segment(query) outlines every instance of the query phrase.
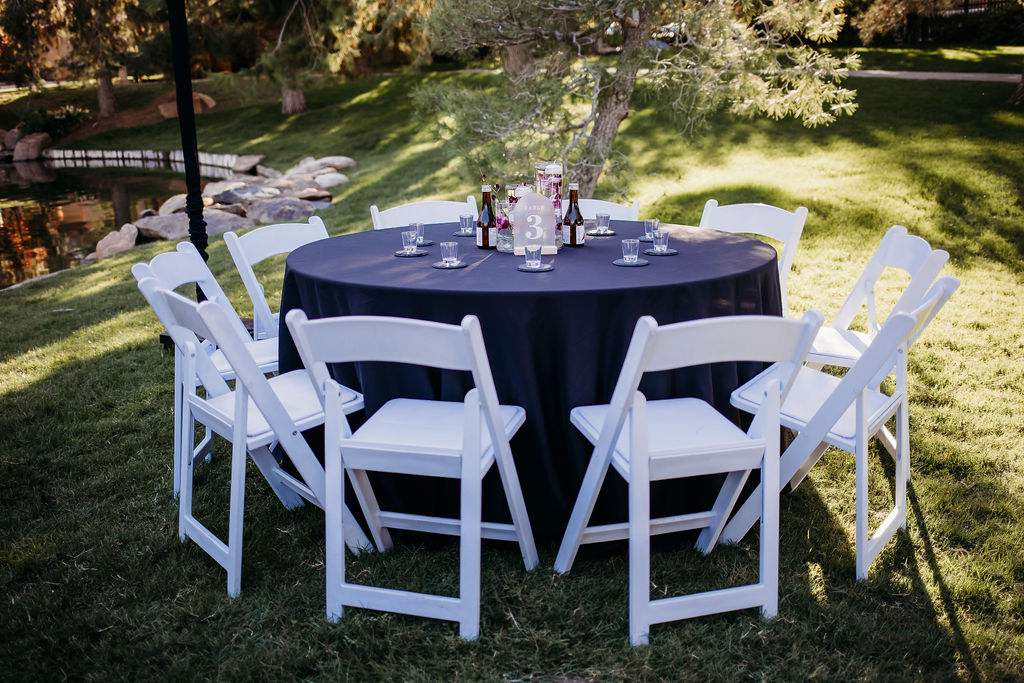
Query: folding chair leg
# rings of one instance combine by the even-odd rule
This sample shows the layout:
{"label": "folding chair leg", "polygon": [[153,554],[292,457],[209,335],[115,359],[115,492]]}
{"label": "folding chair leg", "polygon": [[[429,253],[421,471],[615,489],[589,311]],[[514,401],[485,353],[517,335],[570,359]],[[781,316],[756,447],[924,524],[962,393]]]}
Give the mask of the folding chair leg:
{"label": "folding chair leg", "polygon": [[251,455],[255,464],[285,508],[294,509],[304,505],[304,499],[294,490],[283,483],[275,473],[278,464],[269,447],[264,446],[251,451]]}
{"label": "folding chair leg", "polygon": [[228,542],[227,589],[230,597],[237,597],[240,593],[244,511],[245,479],[247,450],[244,441],[237,438],[233,444],[232,453],[230,494],[230,510]]}
{"label": "folding chair leg", "polygon": [[764,490],[770,492],[762,496],[762,504],[760,533],[759,582],[763,591],[764,601],[761,606],[761,615],[767,619],[775,618],[778,611],[779,545],[779,491],[782,487],[779,483],[778,450],[768,447],[762,461],[761,474],[765,486]]}
{"label": "folding chair leg", "polygon": [[[325,570],[326,592],[326,612],[327,620],[332,623],[337,622],[343,614],[343,597],[345,582],[345,559],[344,524],[345,520],[344,479],[344,468],[337,453],[326,452],[325,457],[325,492],[324,496],[325,530]],[[339,438],[335,420],[328,419],[325,424],[325,444],[337,444]],[[328,408],[332,407],[329,400]]]}
{"label": "folding chair leg", "polygon": [[898,447],[895,454],[896,465],[894,475],[895,479],[896,503],[902,517],[900,526],[901,530],[906,530],[907,491],[910,479],[909,417],[907,406],[901,404],[897,414],[897,438]]}
{"label": "folding chair leg", "polygon": [[868,438],[866,431],[866,414],[863,391],[856,400],[857,440],[855,451],[856,525],[856,575],[858,582],[867,579],[870,562],[867,545],[869,540],[868,521]]}
{"label": "folding chair leg", "polygon": [[393,545],[388,529],[383,526],[379,518],[380,507],[370,484],[368,476],[365,470],[348,470],[350,475],[354,490],[370,531],[371,536],[378,550],[383,551],[391,549]]}
{"label": "folding chair leg", "polygon": [[517,473],[514,465],[510,466],[512,456],[507,444],[503,443],[498,446],[495,456],[506,499],[519,544],[525,567],[529,571],[535,569],[538,564],[539,560],[530,522]]}
{"label": "folding chair leg", "polygon": [[184,457],[183,438],[182,430],[184,411],[184,393],[182,389],[181,374],[181,365],[184,361],[176,346],[175,351],[174,382],[173,429],[173,493],[175,498],[179,497],[181,489],[182,465]]}
{"label": "folding chair leg", "polygon": [[474,453],[465,453],[463,457],[460,510],[461,520],[460,543],[459,614],[459,625],[460,637],[466,640],[476,640],[479,636],[480,626],[481,542],[482,486],[479,457]]}
{"label": "folding chair leg", "polygon": [[593,511],[600,490],[606,475],[610,461],[609,456],[599,457],[595,449],[592,454],[555,561],[554,568],[557,573],[567,573],[571,568]]}
{"label": "folding chair leg", "polygon": [[703,529],[697,539],[695,547],[705,555],[711,552],[717,543],[728,519],[728,515],[732,511],[744,485],[749,477],[749,471],[736,471],[728,474],[711,510],[712,518],[708,526]]}
{"label": "folding chair leg", "polygon": [[629,526],[629,623],[630,641],[633,646],[647,645],[649,641],[649,633],[651,621],[650,590],[650,493],[649,466],[646,457],[633,458],[630,467],[630,480],[628,486]]}

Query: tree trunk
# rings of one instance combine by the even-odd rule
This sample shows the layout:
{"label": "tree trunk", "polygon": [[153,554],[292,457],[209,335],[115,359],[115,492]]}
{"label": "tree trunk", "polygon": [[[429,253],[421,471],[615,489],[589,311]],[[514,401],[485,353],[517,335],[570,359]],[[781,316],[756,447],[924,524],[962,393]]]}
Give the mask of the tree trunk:
{"label": "tree trunk", "polygon": [[292,89],[282,85],[282,107],[281,111],[284,116],[301,113],[307,111],[307,107],[303,89]]}
{"label": "tree trunk", "polygon": [[112,116],[116,110],[116,106],[112,78],[111,74],[104,74],[99,77],[98,82],[98,93],[99,117],[104,118]]}
{"label": "tree trunk", "polygon": [[584,148],[581,161],[572,172],[580,186],[580,196],[588,198],[592,196],[621,123],[628,114],[631,97],[635,87],[636,77],[641,61],[640,57],[650,37],[648,10],[641,8],[636,26],[626,28],[623,46],[614,76],[606,91],[601,96],[597,105],[596,120]]}
{"label": "tree trunk", "polygon": [[514,81],[522,77],[528,77],[533,75],[534,67],[533,55],[527,44],[506,46],[500,50],[500,55],[503,71],[508,79]]}

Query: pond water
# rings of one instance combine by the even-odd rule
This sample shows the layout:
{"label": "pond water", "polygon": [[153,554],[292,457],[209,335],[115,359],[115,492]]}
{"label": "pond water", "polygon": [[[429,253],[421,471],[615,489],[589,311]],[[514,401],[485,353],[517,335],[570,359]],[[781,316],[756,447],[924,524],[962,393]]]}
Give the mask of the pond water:
{"label": "pond water", "polygon": [[172,171],[137,171],[121,168],[117,169],[75,170],[49,168],[38,162],[20,162],[16,164],[0,164],[0,289],[25,280],[78,265],[107,233],[135,220],[143,209],[157,209],[169,196],[186,192],[183,174]]}

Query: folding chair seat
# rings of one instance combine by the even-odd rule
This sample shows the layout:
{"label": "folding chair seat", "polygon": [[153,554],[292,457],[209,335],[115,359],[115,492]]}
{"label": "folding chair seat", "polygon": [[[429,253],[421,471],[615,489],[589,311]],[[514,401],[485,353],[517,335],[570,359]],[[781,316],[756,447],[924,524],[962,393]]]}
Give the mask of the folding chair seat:
{"label": "folding chair seat", "polygon": [[[778,612],[778,496],[762,498],[759,580],[756,584],[655,600],[650,599],[650,536],[700,528],[696,545],[705,555],[712,550],[751,470],[760,469],[763,480],[774,483],[778,476],[778,404],[789,392],[792,377],[801,365],[823,317],[812,310],[799,321],[766,316],[731,316],[659,326],[651,316],[639,319],[609,405],[575,407],[570,414],[571,421],[595,447],[556,559],[555,571],[567,573],[581,544],[629,538],[629,631],[632,645],[646,645],[651,624],[758,606],[768,619]],[[638,389],[643,374],[714,363],[742,361],[775,363],[777,374],[765,388],[765,399],[746,433],[705,402],[694,397],[648,401]],[[653,481],[726,473],[724,482],[711,510],[651,519],[650,488]],[[610,465],[628,484],[629,522],[591,526],[588,522]]]}
{"label": "folding chair seat", "polygon": [[799,207],[793,212],[762,203],[749,203],[720,206],[716,199],[709,199],[705,205],[700,222],[700,227],[733,233],[743,233],[763,236],[783,243],[783,250],[778,259],[780,286],[783,316],[788,315],[788,299],[787,286],[788,276],[791,271],[808,212],[805,207]]}
{"label": "folding chair seat", "polygon": [[[831,323],[819,331],[807,361],[811,367],[818,368],[828,365],[848,368],[856,362],[880,329],[876,289],[879,281],[888,269],[903,270],[911,278],[889,314],[916,309],[948,258],[947,251],[934,249],[922,238],[907,234],[906,227],[895,225],[889,229],[867,264]],[[878,439],[891,454],[896,455],[896,442],[888,429],[883,427]],[[866,313],[866,331],[854,330],[849,327],[862,310]],[[898,367],[894,356],[891,367]],[[904,397],[904,409],[909,408]]]}
{"label": "folding chair seat", "polygon": [[[906,361],[908,347],[934,317],[959,285],[957,278],[945,277],[937,280],[915,311],[891,314],[858,359],[842,378],[805,366],[799,370],[789,395],[782,403],[780,422],[798,434],[780,457],[780,489],[788,483],[795,489],[830,445],[855,455],[856,478],[856,575],[858,580],[866,579],[870,565],[894,533],[906,525],[906,491],[910,464]],[[879,437],[887,422],[894,417],[896,426],[895,444],[894,507],[872,536],[868,527],[868,447],[870,439]],[[738,509],[723,531],[722,543],[739,541],[758,518],[762,492],[768,489],[770,497],[775,498],[775,489],[760,484]],[[753,413],[760,409],[765,385],[777,379],[778,370],[770,368],[733,392],[730,402],[742,410]],[[898,366],[896,389],[891,395],[877,389],[890,370],[893,356]]]}
{"label": "folding chair seat", "polygon": [[[179,538],[191,538],[226,570],[228,595],[235,597],[240,593],[246,456],[247,452],[286,509],[302,506],[303,498],[323,508],[325,493],[324,470],[300,432],[324,424],[322,405],[308,373],[302,369],[267,378],[248,353],[246,335],[240,334],[222,308],[209,300],[199,304],[160,287],[154,279],[144,279],[139,285],[149,298],[161,298],[170,316],[169,331],[176,341],[202,336],[216,341],[235,371],[235,390],[214,374],[208,357],[199,352],[194,342],[185,341],[183,351],[186,378],[198,375],[213,378],[204,382],[205,396],[196,393],[197,381],[185,381],[185,419],[189,424],[193,419],[204,425],[208,432],[232,441],[228,543],[218,538],[193,515],[193,457],[183,459],[179,513]],[[372,547],[354,520],[345,528],[345,541],[355,552]],[[361,394],[339,386],[339,410],[349,413],[364,407]],[[287,473],[272,451],[279,445],[300,476]]]}
{"label": "folding chair seat", "polygon": [[290,252],[299,247],[328,237],[327,231],[320,217],[312,216],[307,223],[282,223],[264,226],[240,235],[232,231],[224,233],[224,240],[253,305],[254,335],[256,340],[277,336],[279,331],[278,313],[273,313],[268,305],[263,288],[252,267],[265,259]]}
{"label": "folding chair seat", "polygon": [[[340,618],[346,605],[459,622],[460,636],[471,641],[479,636],[481,537],[518,542],[527,570],[535,568],[538,556],[508,441],[526,419],[521,407],[499,405],[477,317],[467,315],[460,326],[388,317],[357,316],[308,320],[300,309],[289,311],[286,321],[301,356],[325,402],[325,464],[327,480],[326,532],[327,618],[333,622]],[[460,479],[460,517],[456,519],[381,511],[370,486],[355,485],[373,538],[380,549],[391,548],[390,528],[460,536],[460,573],[458,598],[348,583],[345,579],[344,553],[339,540],[348,522],[339,513],[344,504],[344,471],[363,476],[371,471]],[[339,387],[328,373],[327,364],[365,361],[395,362],[471,372],[475,385],[462,402],[403,399],[389,400],[354,433],[339,409]],[[481,522],[481,483],[492,464],[497,466],[513,523]]]}
{"label": "folding chair seat", "polygon": [[604,200],[588,198],[580,198],[579,203],[580,209],[584,217],[591,220],[598,213],[607,213],[612,220],[630,220],[634,221],[639,220],[639,200],[634,200],[631,205],[623,205]]}
{"label": "folding chair seat", "polygon": [[[256,341],[252,340],[225,293],[193,244],[181,241],[175,251],[158,254],[148,263],[137,263],[130,270],[139,283],[148,278],[154,279],[159,287],[172,291],[186,284],[196,284],[208,299],[221,307],[231,324],[246,340],[246,349],[260,369],[267,374],[278,370],[278,343],[276,337]],[[187,342],[194,342],[199,354],[206,356],[219,378],[229,381],[235,378],[232,366],[212,341],[193,338],[175,341],[174,400],[173,490],[176,497],[180,491],[180,467],[184,457],[184,443],[191,443],[194,425],[182,423],[184,396],[186,392],[182,353]],[[147,295],[147,290],[142,291],[165,329],[170,330],[172,322],[162,298]],[[211,435],[207,434],[195,452],[208,452]],[[213,381],[211,376],[197,379],[204,382]]]}
{"label": "folding chair seat", "polygon": [[371,205],[370,209],[374,230],[396,227],[406,226],[414,222],[431,223],[458,222],[461,214],[472,214],[475,218],[478,214],[476,201],[473,195],[468,195],[465,202],[447,201],[425,201],[408,203],[380,211],[376,205]]}

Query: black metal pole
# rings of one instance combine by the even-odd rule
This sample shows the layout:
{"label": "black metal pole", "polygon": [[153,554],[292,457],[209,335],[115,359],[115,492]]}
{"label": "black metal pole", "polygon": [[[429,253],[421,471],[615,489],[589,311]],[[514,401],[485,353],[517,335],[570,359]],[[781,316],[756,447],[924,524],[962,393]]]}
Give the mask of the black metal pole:
{"label": "black metal pole", "polygon": [[187,193],[186,202],[186,212],[189,219],[189,238],[203,258],[207,260],[208,237],[203,212],[195,119],[193,104],[188,37],[184,0],[166,0],[169,16],[178,119],[181,137]]}

